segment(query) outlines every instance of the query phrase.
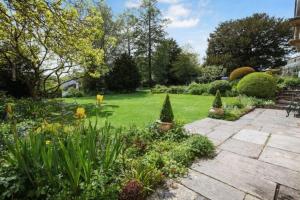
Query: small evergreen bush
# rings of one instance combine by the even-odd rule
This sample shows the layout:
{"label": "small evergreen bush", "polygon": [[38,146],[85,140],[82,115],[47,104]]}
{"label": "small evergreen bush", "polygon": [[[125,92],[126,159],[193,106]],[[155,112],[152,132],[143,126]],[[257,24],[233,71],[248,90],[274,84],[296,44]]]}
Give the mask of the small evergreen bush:
{"label": "small evergreen bush", "polygon": [[174,117],[170,101],[169,96],[167,93],[161,112],[160,117],[161,122],[165,122],[172,123],[174,118]]}
{"label": "small evergreen bush", "polygon": [[213,103],[213,108],[222,108],[222,103],[220,91],[218,90],[216,94],[216,96]]}
{"label": "small evergreen bush", "polygon": [[231,72],[230,76],[229,80],[230,78],[230,81],[232,81],[242,78],[247,75],[256,71],[253,68],[249,67],[241,67],[239,68],[238,68]]}
{"label": "small evergreen bush", "polygon": [[210,84],[209,93],[215,95],[218,90],[223,94],[227,91],[231,90],[232,87],[231,86],[229,82],[225,80],[218,80],[216,81],[215,81]]}
{"label": "small evergreen bush", "polygon": [[238,91],[240,94],[244,94],[248,96],[262,98],[269,98],[274,97],[277,89],[275,80],[272,76],[265,73],[257,72],[250,74],[246,76],[239,82],[237,87]]}

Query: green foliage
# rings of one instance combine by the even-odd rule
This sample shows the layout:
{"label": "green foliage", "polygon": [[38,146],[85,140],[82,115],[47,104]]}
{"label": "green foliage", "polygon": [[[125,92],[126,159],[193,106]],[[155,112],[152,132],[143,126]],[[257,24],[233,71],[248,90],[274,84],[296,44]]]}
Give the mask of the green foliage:
{"label": "green foliage", "polygon": [[204,83],[209,83],[219,79],[224,75],[224,70],[223,66],[204,66],[199,69],[199,75],[197,79],[197,82]]}
{"label": "green foliage", "polygon": [[71,87],[65,92],[67,93],[63,96],[67,98],[76,97],[83,97],[84,95],[84,93],[78,89],[74,88],[75,87]]}
{"label": "green foliage", "polygon": [[270,107],[274,106],[275,103],[273,101],[269,100],[262,99],[258,99],[254,97],[242,96],[238,96],[234,102],[227,104],[226,103],[223,107],[225,112],[224,116],[222,116],[210,113],[209,117],[213,118],[226,120],[229,121],[233,121],[237,120],[244,115],[251,111],[256,107],[262,107],[262,108],[266,107]]}
{"label": "green foliage", "polygon": [[[99,76],[106,67],[103,64],[104,53],[102,47],[95,47],[94,41],[103,35],[102,18],[99,12],[96,12],[95,8],[90,6],[82,6],[80,2],[76,7],[64,1],[58,1],[58,2],[42,0],[37,2],[31,0],[24,2],[14,0],[12,1],[4,1],[0,3],[1,8],[0,17],[1,24],[0,31],[1,41],[7,41],[1,43],[0,48],[2,53],[0,56],[0,63],[5,63],[12,73],[6,73],[13,79],[20,81],[23,88],[17,88],[21,91],[25,88],[31,96],[36,98],[40,95],[47,95],[55,92],[60,86],[60,79],[64,71],[71,71],[79,66],[84,70],[95,76]],[[59,61],[55,67],[47,67],[54,58],[59,58]],[[46,87],[49,85],[55,85],[52,87]],[[12,36],[17,33],[18,37]],[[91,69],[91,66],[97,66]]]}
{"label": "green foliage", "polygon": [[265,73],[263,73],[255,72],[248,75],[243,78],[238,84],[237,88],[240,94],[244,94],[248,96],[256,97],[261,98],[271,98],[275,96],[276,90],[276,84],[275,80],[272,76]]}
{"label": "green foliage", "polygon": [[152,88],[151,91],[154,94],[166,93],[175,94],[185,94],[187,91],[187,87],[185,86],[171,86],[169,87],[161,85],[154,85],[156,86]]}
{"label": "green foliage", "polygon": [[[214,32],[210,35],[207,53],[206,65],[219,65],[223,66],[227,69],[227,73],[229,73],[239,66],[274,66],[272,67],[284,66],[286,62],[285,58],[289,53],[294,52],[287,42],[292,36],[292,31],[290,31],[290,26],[287,20],[280,18],[271,17],[264,13],[260,14],[254,14],[248,17],[240,19],[227,21],[220,24]],[[265,42],[267,41],[273,41],[271,42]]]}
{"label": "green foliage", "polygon": [[172,70],[171,68],[171,72],[173,75],[173,80],[175,84],[188,84],[195,80],[197,77],[198,73],[197,69],[198,71],[199,64],[197,55],[193,53],[189,52],[182,52],[178,57],[178,58],[174,63]]}
{"label": "green foliage", "polygon": [[111,72],[107,75],[106,80],[107,85],[109,90],[113,91],[117,91],[126,92],[135,91],[138,86],[139,88],[140,82],[140,75],[137,67],[132,57],[127,54],[122,54],[120,57],[115,60],[113,68]]}
{"label": "green foliage", "polygon": [[300,78],[288,77],[284,77],[284,79],[283,83],[285,87],[300,87]]}
{"label": "green foliage", "polygon": [[[18,137],[15,132],[14,144],[7,143],[9,151],[9,158],[6,160],[13,166],[15,165],[22,175],[26,176],[33,189],[41,187],[47,183],[51,187],[57,184],[61,187],[70,186],[70,195],[76,195],[80,190],[80,185],[83,180],[88,185],[93,177],[94,170],[99,170],[104,173],[108,173],[120,155],[122,147],[119,131],[112,130],[109,124],[99,130],[96,125],[89,124],[87,127],[81,126],[71,132],[63,128],[58,134],[54,133],[50,134],[46,132],[49,129],[42,128],[38,133],[30,131],[27,137],[23,138]],[[63,183],[59,180],[63,178]]]}
{"label": "green foliage", "polygon": [[170,86],[167,91],[168,93],[173,94],[185,94],[187,89],[187,87],[185,86]]}
{"label": "green foliage", "polygon": [[220,91],[219,90],[217,92],[212,106],[214,107],[212,108],[222,108],[222,103]]}
{"label": "green foliage", "polygon": [[174,62],[179,58],[177,57],[181,54],[182,50],[174,39],[166,39],[162,41],[161,41],[160,45],[157,47],[153,57],[154,62],[153,65],[153,69],[154,81],[159,84],[167,85],[171,85],[176,84],[173,79],[173,74],[171,73],[173,66],[174,68]]}
{"label": "green foliage", "polygon": [[174,118],[174,117],[171,104],[170,102],[169,95],[167,94],[165,99],[163,105],[160,115],[160,118],[161,122],[167,122],[172,123]]}
{"label": "green foliage", "polygon": [[227,91],[231,90],[231,86],[229,82],[225,80],[219,80],[215,81],[210,84],[209,93],[215,95],[218,90],[219,90],[221,94],[223,94]]}
{"label": "green foliage", "polygon": [[234,81],[235,80],[240,79],[249,74],[255,72],[255,70],[253,68],[249,67],[242,67],[238,68],[231,72],[230,77],[229,76],[230,81]]}
{"label": "green foliage", "polygon": [[196,95],[201,95],[205,93],[208,93],[209,92],[210,84],[199,84],[194,82],[192,83],[188,86],[188,90],[187,88],[189,94]]}
{"label": "green foliage", "polygon": [[[35,131],[29,131],[27,137],[22,137],[15,133],[13,140],[7,140],[8,152],[2,152],[6,155],[1,157],[0,176],[0,199],[7,199],[15,198],[20,199],[70,199],[74,198],[85,199],[131,199],[137,196],[145,198],[167,177],[177,177],[183,175],[187,172],[187,166],[197,157],[211,157],[214,153],[214,145],[204,136],[188,136],[181,124],[174,124],[174,128],[161,135],[159,128],[155,126],[145,129],[138,129],[134,127],[128,130],[115,129],[107,124],[103,127],[99,127],[90,123],[86,126],[80,123],[74,127],[66,127],[55,124],[43,124]],[[138,150],[137,154],[132,154],[133,149]]]}
{"label": "green foliage", "polygon": [[161,85],[154,85],[156,86],[152,88],[151,91],[153,94],[168,93],[169,88],[167,86]]}

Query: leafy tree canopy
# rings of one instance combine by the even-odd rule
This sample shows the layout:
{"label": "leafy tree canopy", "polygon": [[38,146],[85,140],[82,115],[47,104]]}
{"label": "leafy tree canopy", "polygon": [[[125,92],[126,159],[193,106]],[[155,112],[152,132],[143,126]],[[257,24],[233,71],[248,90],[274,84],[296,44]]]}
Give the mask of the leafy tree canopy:
{"label": "leafy tree canopy", "polygon": [[288,23],[286,20],[279,18],[271,17],[263,13],[261,14],[256,14],[242,19],[227,21],[220,24],[214,32],[210,35],[206,61],[206,65],[221,65],[228,69],[227,72],[228,74],[236,68],[243,66],[250,66],[254,67],[258,66],[269,67],[276,67],[284,65],[286,62],[286,56],[293,50],[288,46],[288,41],[292,36],[292,32]]}
{"label": "leafy tree canopy", "polygon": [[[11,72],[13,81],[18,78],[23,79],[30,90],[31,96],[35,97],[42,92],[46,93],[51,91],[58,90],[60,83],[60,77],[65,73],[82,68],[95,76],[99,76],[101,71],[95,68],[89,70],[89,67],[95,65],[100,66],[103,62],[103,49],[94,47],[94,41],[103,35],[102,24],[103,20],[99,12],[96,12],[95,8],[91,7],[84,8],[80,7],[80,1],[76,1],[76,4],[71,4],[66,0],[29,0],[25,1],[13,0],[0,1],[0,56],[1,70]],[[57,78],[57,85],[50,88],[46,87],[48,79],[53,77]]]}

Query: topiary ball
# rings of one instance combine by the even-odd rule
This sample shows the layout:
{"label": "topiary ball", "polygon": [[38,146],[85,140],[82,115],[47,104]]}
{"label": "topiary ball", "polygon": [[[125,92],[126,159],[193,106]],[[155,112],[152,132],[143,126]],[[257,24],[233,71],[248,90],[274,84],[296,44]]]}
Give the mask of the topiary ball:
{"label": "topiary ball", "polygon": [[236,80],[242,78],[247,75],[256,71],[253,68],[249,67],[241,67],[239,68],[238,68],[231,72],[230,77],[229,76],[230,81]]}
{"label": "topiary ball", "polygon": [[276,90],[276,82],[272,75],[260,72],[256,72],[248,75],[241,79],[237,87],[239,93],[242,94],[249,96],[261,98],[270,98],[275,96]]}

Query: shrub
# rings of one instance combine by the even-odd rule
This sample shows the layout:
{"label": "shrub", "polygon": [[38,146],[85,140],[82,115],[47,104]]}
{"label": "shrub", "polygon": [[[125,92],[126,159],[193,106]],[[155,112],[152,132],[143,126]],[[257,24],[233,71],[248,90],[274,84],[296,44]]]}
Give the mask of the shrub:
{"label": "shrub", "polygon": [[212,82],[209,89],[209,93],[215,95],[218,90],[223,94],[227,91],[231,90],[231,86],[229,82],[225,80],[219,80]]}
{"label": "shrub", "polygon": [[300,78],[288,77],[286,79],[285,77],[283,83],[285,87],[299,87],[300,85]]}
{"label": "shrub", "polygon": [[220,91],[218,90],[216,94],[216,96],[213,103],[213,108],[222,108],[222,103]]}
{"label": "shrub", "polygon": [[76,97],[83,97],[84,95],[85,94],[81,91],[73,87],[71,87],[65,92],[67,93],[63,96],[67,98]]}
{"label": "shrub", "polygon": [[165,101],[164,102],[163,107],[161,111],[160,118],[161,122],[169,122],[169,123],[173,122],[174,117],[170,101],[169,96],[170,95],[166,95]]}
{"label": "shrub", "polygon": [[182,94],[186,93],[187,89],[185,86],[172,86],[168,88],[168,93],[173,94]]}
{"label": "shrub", "polygon": [[207,83],[212,82],[221,78],[224,73],[224,68],[221,66],[204,66],[206,67],[201,67],[199,70],[200,75],[197,79],[197,82],[202,83]]}
{"label": "shrub", "polygon": [[188,86],[187,92],[190,94],[195,95],[202,95],[204,93],[208,93],[209,89],[209,84],[198,84],[194,82],[192,83]]}
{"label": "shrub", "polygon": [[135,89],[138,88],[140,84],[140,75],[137,66],[132,57],[126,54],[122,54],[121,56],[114,61],[114,63],[112,71],[107,75],[106,80],[107,85],[109,90],[115,91],[126,92],[137,90]]}
{"label": "shrub", "polygon": [[276,84],[275,80],[272,76],[265,73],[263,73],[256,72],[248,75],[243,78],[239,83],[237,87],[238,91],[240,94],[244,94],[248,96],[251,96],[261,98],[267,98],[274,97],[276,92]]}
{"label": "shrub", "polygon": [[153,94],[167,93],[168,91],[168,87],[161,85],[154,85],[156,86],[152,88],[151,91]]}
{"label": "shrub", "polygon": [[201,156],[208,157],[213,156],[215,148],[213,144],[207,137],[196,135],[195,135],[191,137],[185,142],[190,146],[192,152],[198,157],[203,157]]}
{"label": "shrub", "polygon": [[235,80],[240,79],[249,74],[255,72],[255,70],[253,68],[249,67],[242,67],[238,68],[231,72],[230,77],[229,76],[230,81],[231,81]]}

